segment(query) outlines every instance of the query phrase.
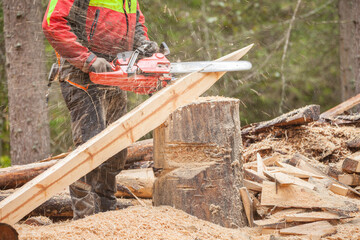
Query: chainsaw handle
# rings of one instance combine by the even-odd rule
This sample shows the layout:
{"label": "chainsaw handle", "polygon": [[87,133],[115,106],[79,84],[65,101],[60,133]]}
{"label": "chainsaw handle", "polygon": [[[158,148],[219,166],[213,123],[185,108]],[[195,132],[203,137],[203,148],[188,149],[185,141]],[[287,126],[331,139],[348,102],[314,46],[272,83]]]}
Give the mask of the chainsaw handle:
{"label": "chainsaw handle", "polygon": [[170,54],[170,50],[166,43],[164,42],[162,42],[160,46],[160,53],[164,54],[166,56]]}

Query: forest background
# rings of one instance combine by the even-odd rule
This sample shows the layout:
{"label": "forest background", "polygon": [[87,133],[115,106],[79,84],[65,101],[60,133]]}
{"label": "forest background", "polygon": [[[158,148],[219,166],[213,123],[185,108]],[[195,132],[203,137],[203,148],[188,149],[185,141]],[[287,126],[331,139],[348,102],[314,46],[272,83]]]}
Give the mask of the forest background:
{"label": "forest background", "polygon": [[[166,42],[171,50],[170,61],[212,60],[252,43],[256,45],[244,59],[252,62],[254,68],[250,71],[228,74],[207,92],[206,95],[218,95],[237,98],[241,100],[240,115],[242,125],[270,119],[284,112],[310,104],[320,104],[322,112],[341,102],[340,60],[339,53],[339,13],[337,0],[274,0],[195,0],[179,1],[141,0],[140,4],[146,20],[150,38],[159,43]],[[51,136],[51,153],[56,154],[68,151],[72,145],[69,115],[61,95],[58,82],[51,85],[48,112]],[[1,0],[0,5],[0,166],[8,166],[10,162],[10,135],[7,79],[5,70],[6,66],[3,8]],[[46,54],[46,66],[48,71],[56,58],[53,50],[44,38],[44,46]],[[144,101],[148,97],[128,93],[129,110]],[[42,15],[44,15],[48,1],[42,0]],[[46,86],[47,74],[43,74]]]}

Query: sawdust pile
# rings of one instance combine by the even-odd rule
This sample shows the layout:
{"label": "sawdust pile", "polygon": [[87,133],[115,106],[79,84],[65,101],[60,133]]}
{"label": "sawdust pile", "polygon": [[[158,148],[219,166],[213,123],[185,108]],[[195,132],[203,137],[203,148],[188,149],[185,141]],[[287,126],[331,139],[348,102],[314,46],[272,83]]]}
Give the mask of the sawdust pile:
{"label": "sawdust pile", "polygon": [[300,153],[308,158],[325,163],[337,163],[343,160],[353,152],[348,148],[346,142],[360,136],[360,128],[353,126],[335,126],[325,123],[315,122],[308,125],[304,125],[290,128],[277,128],[255,135],[243,136],[244,151],[243,156],[243,162],[251,162],[256,160],[256,153],[260,153],[264,157],[271,156],[274,154],[286,155],[291,156],[296,153]]}
{"label": "sawdust pile", "polygon": [[163,239],[175,240],[182,239],[186,240],[203,239],[247,239],[244,230],[239,230],[224,228],[215,224],[202,220],[170,207],[144,207],[136,206],[122,210],[103,213],[87,217],[87,218],[75,221],[71,221],[45,226],[31,226],[23,224],[15,225],[16,229],[19,233],[20,239],[33,240],[37,239],[46,240],[69,240],[84,239],[88,240],[97,239],[152,239],[156,240]]}

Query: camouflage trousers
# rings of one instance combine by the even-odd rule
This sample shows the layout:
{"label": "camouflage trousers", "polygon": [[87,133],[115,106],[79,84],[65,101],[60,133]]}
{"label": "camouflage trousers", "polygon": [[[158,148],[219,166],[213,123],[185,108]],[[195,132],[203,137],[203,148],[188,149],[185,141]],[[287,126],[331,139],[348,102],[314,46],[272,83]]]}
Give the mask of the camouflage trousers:
{"label": "camouflage trousers", "polygon": [[[125,92],[116,87],[107,86],[92,84],[89,79],[89,75],[80,71],[72,69],[73,71],[67,72],[65,81],[61,81],[61,90],[67,106],[70,112],[72,132],[74,144],[78,146],[84,143],[96,135],[104,129],[110,124],[126,113],[126,104],[127,98]],[[116,206],[116,198],[114,195],[116,191],[116,176],[123,168],[125,164],[127,151],[123,150],[115,155],[70,186],[70,192],[74,214],[74,219],[77,219],[100,212],[115,210]]]}

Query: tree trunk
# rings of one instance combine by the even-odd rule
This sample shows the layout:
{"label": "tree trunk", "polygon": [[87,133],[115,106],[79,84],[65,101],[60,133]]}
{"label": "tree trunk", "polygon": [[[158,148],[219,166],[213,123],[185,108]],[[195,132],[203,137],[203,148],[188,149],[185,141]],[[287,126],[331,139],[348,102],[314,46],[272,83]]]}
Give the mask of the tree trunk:
{"label": "tree trunk", "polygon": [[23,0],[19,1],[13,0],[3,0],[4,24],[4,31],[7,63],[6,67],[8,83],[9,110],[10,120],[10,134],[11,154],[12,164],[21,164],[33,162],[39,159],[43,159],[49,154],[50,148],[50,137],[47,113],[46,98],[46,72],[44,60],[44,50],[43,35],[41,27],[42,10],[41,1],[37,1]]}
{"label": "tree trunk", "polygon": [[358,93],[360,93],[360,26],[360,0],[339,0],[340,33],[340,60],[341,74],[342,100],[344,101],[354,96]]}
{"label": "tree trunk", "polygon": [[164,168],[163,174],[155,181],[153,197],[154,206],[169,205],[182,210],[199,218],[227,227],[243,227],[246,223],[246,218],[244,214],[239,191],[242,186],[241,159],[241,142],[239,112],[239,100],[216,97],[214,98],[202,98],[191,104],[183,107],[174,112],[165,123],[154,131],[154,164],[156,168]]}

